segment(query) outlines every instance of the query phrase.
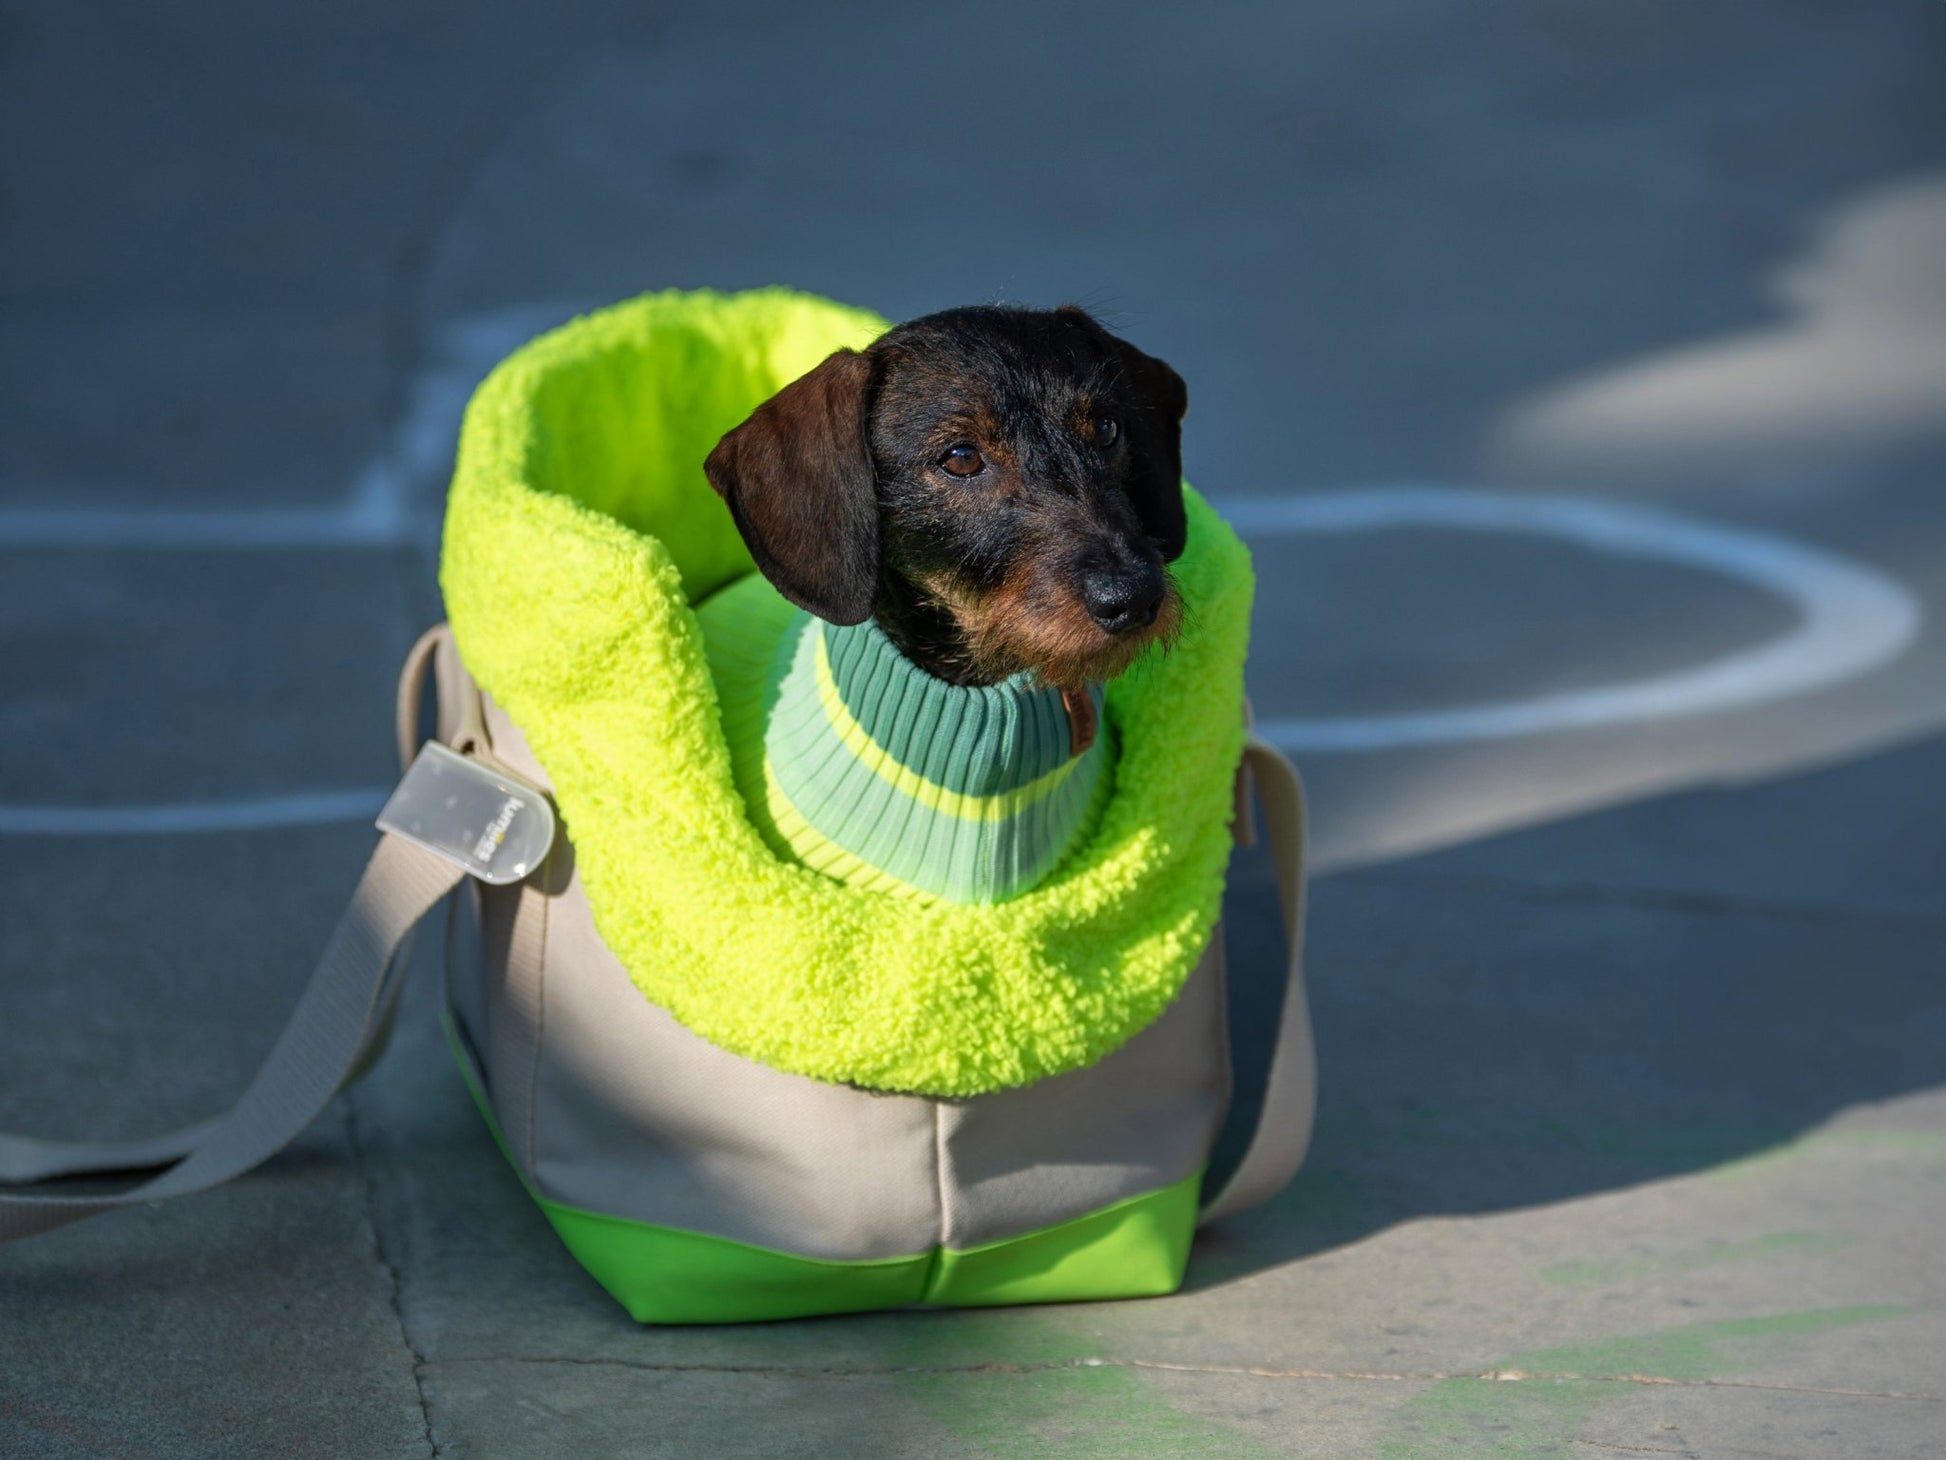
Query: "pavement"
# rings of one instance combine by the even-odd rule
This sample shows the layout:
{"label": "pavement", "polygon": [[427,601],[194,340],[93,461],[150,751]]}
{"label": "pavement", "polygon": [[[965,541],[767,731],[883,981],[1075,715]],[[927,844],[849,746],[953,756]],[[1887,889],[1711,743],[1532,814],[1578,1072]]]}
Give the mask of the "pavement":
{"label": "pavement", "polygon": [[[371,844],[363,817],[390,778],[389,686],[402,651],[434,619],[438,499],[465,390],[506,348],[575,310],[656,287],[790,283],[903,316],[974,299],[1089,303],[1190,381],[1186,471],[1244,526],[1260,566],[1252,697],[1308,778],[1317,817],[1309,971],[1322,1065],[1319,1131],[1308,1165],[1281,1198],[1200,1238],[1184,1293],[1166,1300],[672,1330],[638,1329],[570,1262],[498,1158],[438,1041],[429,979],[417,979],[388,1059],[280,1158],[216,1193],[80,1224],[0,1251],[0,1454],[24,1456],[1791,1456],[1946,1456],[1946,489],[1946,15],[1925,0],[1850,7],[1732,0],[1072,8],[1016,3],[936,15],[884,4],[138,6],[0,5],[0,747],[0,1130],[139,1136],[224,1107],[274,1039]],[[1275,944],[1265,868],[1242,859],[1228,910],[1249,1073]]]}

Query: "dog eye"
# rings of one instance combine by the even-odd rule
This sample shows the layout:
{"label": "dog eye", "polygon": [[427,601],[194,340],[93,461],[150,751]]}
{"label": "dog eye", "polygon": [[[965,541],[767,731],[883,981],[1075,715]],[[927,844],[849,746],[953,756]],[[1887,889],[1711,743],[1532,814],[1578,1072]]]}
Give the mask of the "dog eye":
{"label": "dog eye", "polygon": [[1114,417],[1103,416],[1096,419],[1094,423],[1095,443],[1098,447],[1105,448],[1111,446],[1118,440],[1120,433],[1120,424]]}
{"label": "dog eye", "polygon": [[940,460],[939,466],[948,473],[958,477],[970,477],[978,474],[985,469],[986,462],[977,449],[965,442],[951,447]]}

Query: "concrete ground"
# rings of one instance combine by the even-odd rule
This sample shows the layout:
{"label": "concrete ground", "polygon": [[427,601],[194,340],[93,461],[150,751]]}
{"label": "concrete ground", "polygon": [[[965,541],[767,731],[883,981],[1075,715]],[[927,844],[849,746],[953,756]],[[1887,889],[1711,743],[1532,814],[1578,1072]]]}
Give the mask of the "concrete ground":
{"label": "concrete ground", "polygon": [[[0,9],[0,887],[0,1130],[131,1136],[203,1116],[234,1097],[279,1028],[372,841],[365,817],[389,776],[389,681],[411,636],[433,618],[438,493],[464,391],[497,354],[576,308],[667,285],[792,283],[902,316],[972,299],[1091,303],[1190,381],[1187,472],[1248,530],[1262,579],[1252,679],[1258,713],[1306,770],[1319,824],[1310,965],[1323,1083],[1313,1157],[1282,1198],[1201,1238],[1183,1295],[1144,1303],[862,1317],[720,1330],[638,1330],[572,1265],[501,1163],[442,1050],[422,979],[388,1061],[281,1158],[218,1193],[86,1223],[0,1251],[0,1453],[9,1456],[1946,1456],[1946,631],[1946,17],[1935,4],[1616,0],[1072,8],[1017,3],[917,17],[905,6],[380,5],[143,7],[12,0]],[[1244,862],[1233,890],[1232,945],[1246,975],[1274,958],[1263,868]]]}

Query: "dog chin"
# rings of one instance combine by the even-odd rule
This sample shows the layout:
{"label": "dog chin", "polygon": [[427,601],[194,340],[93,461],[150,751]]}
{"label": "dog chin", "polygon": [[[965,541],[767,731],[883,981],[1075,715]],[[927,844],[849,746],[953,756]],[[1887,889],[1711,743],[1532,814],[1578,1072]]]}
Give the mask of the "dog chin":
{"label": "dog chin", "polygon": [[1076,689],[1113,680],[1149,654],[1165,652],[1178,634],[1182,617],[1180,596],[1172,582],[1154,623],[1140,631],[1110,634],[1078,612],[1060,615],[1053,623],[1041,622],[1028,632],[1011,631],[990,619],[978,626],[985,631],[968,635],[975,661],[994,680],[1026,669],[1042,682],[1057,689]]}

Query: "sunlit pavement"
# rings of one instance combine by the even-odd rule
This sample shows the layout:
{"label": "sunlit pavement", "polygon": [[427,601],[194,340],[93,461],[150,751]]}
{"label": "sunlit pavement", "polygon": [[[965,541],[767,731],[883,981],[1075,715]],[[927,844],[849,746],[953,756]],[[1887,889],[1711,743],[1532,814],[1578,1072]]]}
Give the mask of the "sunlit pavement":
{"label": "sunlit pavement", "polygon": [[[284,1157],[217,1194],[106,1218],[0,1251],[0,1454],[63,1455],[1937,1455],[1946,1426],[1946,993],[1942,993],[1946,677],[1946,17],[1928,3],[1802,8],[1700,5],[1227,7],[927,19],[752,3],[645,21],[628,7],[205,9],[197,20],[20,3],[0,17],[5,328],[0,343],[0,1130],[131,1135],[204,1116],[234,1096],[277,1031],[370,846],[360,815],[389,779],[390,679],[413,634],[434,618],[438,495],[465,391],[500,353],[576,310],[654,287],[788,283],[904,316],[964,300],[1081,301],[1179,368],[1191,387],[1186,471],[1240,523],[1258,559],[1254,710],[1308,776],[1319,866],[1309,963],[1323,1066],[1319,1132],[1307,1170],[1279,1201],[1203,1237],[1184,1294],[1166,1301],[667,1331],[637,1329],[572,1265],[501,1163],[440,1046],[423,977],[385,1065]],[[1230,917],[1243,1012],[1262,1006],[1274,939],[1262,867],[1241,862]]]}

